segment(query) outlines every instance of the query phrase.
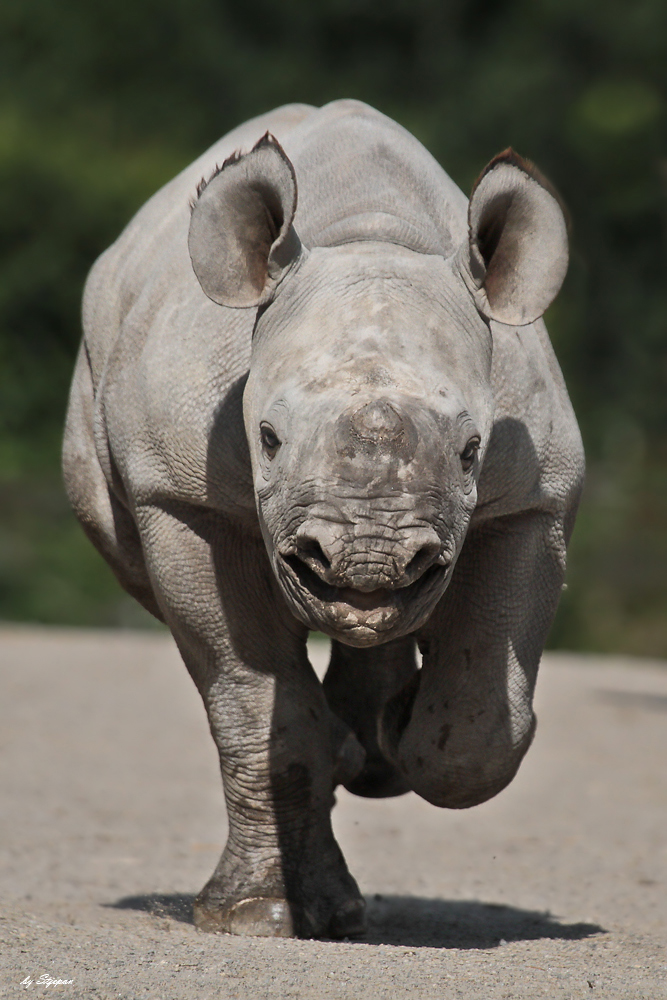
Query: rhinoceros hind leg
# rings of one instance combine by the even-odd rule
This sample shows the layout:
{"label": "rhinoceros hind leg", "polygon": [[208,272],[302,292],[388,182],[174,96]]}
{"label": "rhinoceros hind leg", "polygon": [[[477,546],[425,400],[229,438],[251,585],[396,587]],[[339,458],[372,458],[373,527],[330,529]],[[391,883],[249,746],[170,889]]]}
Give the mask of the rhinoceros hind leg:
{"label": "rhinoceros hind leg", "polygon": [[350,727],[366,753],[366,761],[359,773],[341,782],[353,794],[366,797],[390,797],[403,794],[410,789],[407,781],[381,751],[377,738],[378,724],[385,704],[418,674],[415,652],[415,642],[410,636],[375,647],[367,648],[347,647],[333,640],[330,665],[323,683],[324,690],[331,710]]}

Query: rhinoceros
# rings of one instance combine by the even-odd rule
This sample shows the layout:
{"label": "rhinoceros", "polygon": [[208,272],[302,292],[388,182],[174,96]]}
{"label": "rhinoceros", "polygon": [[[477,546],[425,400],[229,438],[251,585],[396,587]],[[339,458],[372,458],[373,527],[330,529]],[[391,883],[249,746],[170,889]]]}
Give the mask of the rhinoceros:
{"label": "rhinoceros", "polygon": [[[364,932],[364,901],[333,836],[330,815],[338,783],[357,795],[383,797],[413,791],[438,807],[467,808],[490,798],[510,783],[535,734],[532,700],[540,657],[563,585],[565,556],[583,480],[583,453],[577,425],[541,316],[559,290],[568,265],[567,228],[558,198],[534,166],[507,149],[484,168],[469,200],[410,132],[361,102],[340,99],[321,108],[291,104],[254,119],[231,132],[153,197],[93,267],[84,292],[82,344],[75,370],[64,442],[65,481],[71,503],[85,530],[127,591],[169,628],[204,702],[219,755],[229,820],[228,838],[220,862],[194,904],[195,923],[202,929],[251,935],[344,937]],[[309,663],[306,640],[312,629],[331,637],[330,665],[322,684]]]}

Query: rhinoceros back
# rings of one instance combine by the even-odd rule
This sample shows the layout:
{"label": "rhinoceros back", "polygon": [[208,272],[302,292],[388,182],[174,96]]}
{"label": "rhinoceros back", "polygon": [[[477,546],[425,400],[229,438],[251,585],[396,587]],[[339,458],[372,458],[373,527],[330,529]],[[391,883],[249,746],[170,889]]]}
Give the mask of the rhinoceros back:
{"label": "rhinoceros back", "polygon": [[418,140],[398,124],[367,105],[353,100],[340,100],[327,105],[308,117],[287,136],[284,146],[296,169],[298,189],[298,207],[294,225],[306,246],[331,246],[366,240],[394,242],[420,252],[449,256],[466,236],[467,198]]}

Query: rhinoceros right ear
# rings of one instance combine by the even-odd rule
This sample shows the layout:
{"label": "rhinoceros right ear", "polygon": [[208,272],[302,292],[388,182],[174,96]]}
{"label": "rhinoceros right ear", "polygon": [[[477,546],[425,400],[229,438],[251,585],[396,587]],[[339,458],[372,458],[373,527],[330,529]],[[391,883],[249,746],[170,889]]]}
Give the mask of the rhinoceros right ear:
{"label": "rhinoceros right ear", "polygon": [[267,133],[248,154],[231,156],[207,183],[200,185],[197,201],[193,205],[188,242],[190,256],[195,274],[205,294],[218,304],[239,308],[255,307],[270,301],[280,283],[302,256],[303,249],[292,224],[297,205],[297,189],[294,168],[277,140]]}
{"label": "rhinoceros right ear", "polygon": [[480,312],[489,319],[516,326],[529,324],[541,316],[558,293],[566,272],[568,263],[567,227],[559,199],[549,184],[533,165],[509,149],[493,159],[483,171],[472,192],[468,212],[469,239],[457,254],[459,268]]}

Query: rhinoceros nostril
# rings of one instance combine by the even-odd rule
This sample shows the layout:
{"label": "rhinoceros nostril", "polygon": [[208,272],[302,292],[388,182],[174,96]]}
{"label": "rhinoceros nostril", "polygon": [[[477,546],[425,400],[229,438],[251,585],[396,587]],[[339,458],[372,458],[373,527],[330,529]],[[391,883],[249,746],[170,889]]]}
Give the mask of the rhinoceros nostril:
{"label": "rhinoceros nostril", "polygon": [[440,552],[440,547],[439,543],[434,542],[423,545],[415,554],[406,566],[404,571],[406,576],[415,579],[426,571],[436,560]]}
{"label": "rhinoceros nostril", "polygon": [[315,570],[320,570],[324,572],[329,569],[331,565],[330,561],[325,554],[319,542],[313,538],[306,538],[299,540],[298,549],[298,556]]}

